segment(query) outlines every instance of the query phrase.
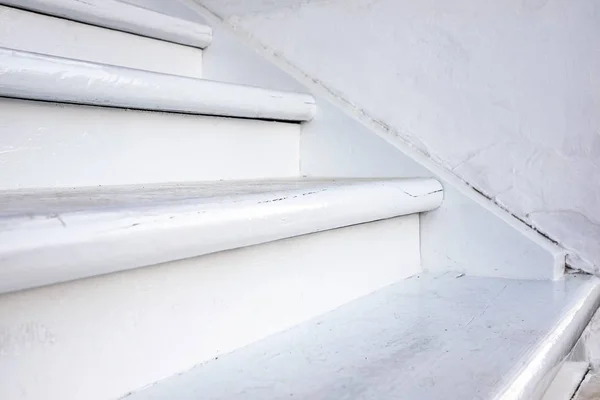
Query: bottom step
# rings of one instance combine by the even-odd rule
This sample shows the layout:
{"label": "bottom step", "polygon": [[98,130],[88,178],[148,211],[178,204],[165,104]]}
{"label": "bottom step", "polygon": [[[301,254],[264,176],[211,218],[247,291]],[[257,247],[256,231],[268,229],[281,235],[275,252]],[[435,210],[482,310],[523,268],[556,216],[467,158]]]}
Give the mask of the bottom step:
{"label": "bottom step", "polygon": [[[117,398],[134,389],[187,370],[197,364],[291,327],[417,272],[419,268],[419,214],[411,215],[321,232],[154,266],[0,295],[0,399],[88,400]],[[230,235],[242,234],[240,229]]]}
{"label": "bottom step", "polygon": [[529,281],[468,277],[447,273],[440,277],[414,277],[379,291],[302,325],[201,365],[190,371],[128,396],[126,400],[176,399],[180,400],[205,399],[383,399],[533,399],[533,394],[539,391],[538,383],[569,351],[598,305],[599,279],[574,275],[562,281]]}

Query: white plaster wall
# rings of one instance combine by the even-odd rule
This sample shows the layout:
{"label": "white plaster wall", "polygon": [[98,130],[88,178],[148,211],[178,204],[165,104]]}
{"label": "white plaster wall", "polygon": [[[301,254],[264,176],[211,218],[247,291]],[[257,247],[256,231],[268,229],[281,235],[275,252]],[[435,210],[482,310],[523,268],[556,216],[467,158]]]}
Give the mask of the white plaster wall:
{"label": "white plaster wall", "polygon": [[166,15],[193,21],[197,21],[198,19],[197,15],[190,10],[182,1],[178,0],[118,0],[124,3],[128,3],[140,7],[148,9],[162,13]]}
{"label": "white plaster wall", "polygon": [[600,97],[600,3],[594,0],[520,0],[492,1],[449,0],[443,1],[379,0],[197,0],[317,81],[366,116],[382,125],[387,140],[401,146],[412,145],[522,219],[571,251],[568,257],[571,266],[593,270],[600,266]]}

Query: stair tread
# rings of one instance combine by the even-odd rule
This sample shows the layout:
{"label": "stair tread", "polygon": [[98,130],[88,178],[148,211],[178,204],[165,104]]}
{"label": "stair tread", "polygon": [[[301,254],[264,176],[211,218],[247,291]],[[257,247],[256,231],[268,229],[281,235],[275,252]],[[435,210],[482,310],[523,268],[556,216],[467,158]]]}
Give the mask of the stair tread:
{"label": "stair tread", "polygon": [[[128,400],[176,398],[182,400],[199,398],[224,399],[278,399],[282,398],[323,399],[345,398],[354,399],[471,399],[490,398],[510,392],[516,398],[529,398],[535,382],[568,352],[587,322],[572,315],[590,314],[598,306],[599,280],[588,276],[569,276],[563,281],[532,281],[471,277],[448,273],[441,276],[415,276],[348,304],[309,322],[222,356],[128,396]],[[541,360],[532,371],[527,369],[532,360]]]}
{"label": "stair tread", "polygon": [[443,193],[439,182],[433,179],[329,180],[295,179],[274,181],[236,181],[93,187],[87,188],[0,191],[0,292],[14,290],[182,259],[224,250],[252,245],[310,233],[431,210],[441,203]]}
{"label": "stair tread", "polygon": [[267,200],[273,198],[272,193],[287,192],[301,192],[305,196],[316,190],[322,191],[340,189],[347,187],[359,187],[368,188],[374,185],[391,185],[411,191],[409,197],[425,195],[428,190],[439,190],[439,185],[432,179],[412,179],[401,178],[397,179],[285,179],[193,182],[103,186],[67,188],[22,189],[0,191],[0,218],[19,216],[48,216],[66,212],[93,212],[112,209],[174,206],[219,204],[230,201],[235,202],[246,196],[255,195],[265,196]]}
{"label": "stair tread", "polygon": [[207,47],[212,39],[212,28],[203,24],[167,15],[134,5],[115,0],[0,0],[0,4],[14,7],[75,21],[134,34],[194,47],[203,48]]}
{"label": "stair tread", "polygon": [[0,64],[4,67],[0,72],[0,96],[5,97],[33,100],[168,112],[301,122],[311,120],[316,112],[315,99],[309,94],[271,90],[255,87],[180,76],[78,60],[4,48],[0,48]]}

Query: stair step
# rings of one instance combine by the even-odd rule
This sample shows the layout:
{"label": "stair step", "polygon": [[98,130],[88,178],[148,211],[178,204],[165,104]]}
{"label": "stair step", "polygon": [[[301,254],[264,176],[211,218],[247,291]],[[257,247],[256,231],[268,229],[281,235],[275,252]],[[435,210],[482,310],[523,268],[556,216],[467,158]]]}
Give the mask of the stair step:
{"label": "stair step", "polygon": [[51,187],[65,187],[167,182],[243,179],[290,178],[299,176],[299,144],[301,125],[294,123],[204,116],[72,105],[56,103],[0,98],[0,129],[3,133],[0,148],[0,190]]}
{"label": "stair step", "polygon": [[191,77],[202,78],[202,60],[203,50],[197,48],[181,45],[81,23],[6,6],[0,6],[0,47],[94,62]]}
{"label": "stair step", "polygon": [[200,365],[189,371],[127,396],[127,400],[176,399],[281,399],[285,398],[316,399],[533,399],[540,379],[568,353],[599,303],[600,287],[598,278],[587,276],[571,276],[563,281],[532,281],[470,277],[447,273],[441,276],[419,276],[400,282],[292,329]]}
{"label": "stair step", "polygon": [[276,91],[253,87],[191,78],[81,61],[9,49],[0,48],[0,96],[15,98],[158,111],[289,121],[307,121],[313,118],[316,108],[314,98],[307,94]]}
{"label": "stair step", "polygon": [[[98,274],[104,275],[0,294],[0,369],[3,379],[0,389],[0,399],[39,398],[50,400],[113,399],[294,326],[420,271],[419,214],[403,214],[431,209],[439,204],[442,194],[436,180],[316,181],[298,180],[100,188],[0,193],[0,282],[3,290],[12,290]],[[137,266],[174,260],[153,266],[131,269]]]}
{"label": "stair step", "polygon": [[205,25],[169,16],[144,8],[114,0],[0,0],[1,4],[80,22],[171,42],[205,49],[210,43],[212,38],[212,29]]}
{"label": "stair step", "polygon": [[202,183],[5,191],[0,192],[0,293],[157,264],[306,234],[431,210],[439,206],[443,196],[441,185],[434,179],[399,179],[374,181],[332,180],[317,181],[313,180],[214,182]]}
{"label": "stair step", "polygon": [[116,399],[131,391],[189,369],[198,364],[289,328],[419,271],[419,216],[414,214],[392,219],[321,232],[165,264],[0,295],[0,325],[2,336],[0,366],[2,372],[1,399],[88,400]]}

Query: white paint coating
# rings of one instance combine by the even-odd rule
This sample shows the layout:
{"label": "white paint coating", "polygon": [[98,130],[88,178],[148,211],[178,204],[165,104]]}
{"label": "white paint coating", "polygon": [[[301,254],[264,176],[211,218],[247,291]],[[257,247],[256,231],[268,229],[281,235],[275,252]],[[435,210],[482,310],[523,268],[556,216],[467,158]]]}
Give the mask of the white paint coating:
{"label": "white paint coating", "polygon": [[323,232],[162,265],[114,274],[0,296],[0,398],[14,400],[98,400],[115,399],[150,383],[187,370],[198,364],[288,328],[415,273],[419,267],[418,244],[418,214],[394,219]]}
{"label": "white paint coating", "polygon": [[39,53],[94,62],[148,70],[156,72],[202,78],[202,50],[107,29],[4,6],[0,6],[0,47]]}
{"label": "white paint coating", "polygon": [[5,99],[0,100],[0,189],[13,189],[47,187],[64,187],[234,179],[290,178],[299,176],[299,124],[130,110]]}
{"label": "white paint coating", "polygon": [[[199,398],[256,400],[292,398],[307,399],[404,399],[408,400],[467,399],[491,399],[500,388],[499,382],[518,366],[535,360],[535,351],[561,328],[562,320],[576,308],[578,312],[589,313],[598,303],[598,280],[586,276],[569,277],[564,281],[525,281],[493,278],[459,277],[451,272],[441,276],[413,277],[355,301],[307,323],[203,364],[184,374],[178,375],[132,395],[127,400],[173,399],[194,400]],[[533,400],[530,396],[519,399]],[[541,365],[542,369],[553,366]]]}
{"label": "white paint coating", "polygon": [[471,184],[491,197],[493,201],[542,231],[568,249],[570,264],[593,272],[600,261],[600,224],[597,211],[600,207],[600,187],[589,183],[600,181],[600,146],[598,105],[600,101],[600,58],[596,38],[600,36],[600,3],[595,1],[569,2],[561,1],[511,0],[507,2],[480,1],[342,0],[322,1],[198,0],[245,34],[257,40],[271,53],[287,61],[344,102],[346,107],[380,125],[380,134],[400,148],[416,148],[460,179]]}
{"label": "white paint coating", "polygon": [[[554,279],[562,276],[564,270],[565,252],[505,212],[499,210],[481,195],[423,155],[406,146],[399,150],[374,133],[382,127],[367,120],[361,115],[349,111],[347,105],[333,97],[312,79],[244,35],[242,30],[233,31],[216,17],[191,1],[186,3],[210,23],[214,30],[214,44],[204,52],[204,73],[207,78],[243,84],[254,83],[287,90],[305,91],[299,82],[307,86],[316,98],[319,105],[314,120],[303,126],[300,145],[302,175],[317,177],[435,177],[444,183],[445,189],[445,201],[437,211],[421,215],[421,251],[423,267],[431,271],[459,270],[472,275],[506,277],[521,279]],[[236,69],[234,65],[245,65],[245,69]]]}
{"label": "white paint coating", "polygon": [[126,32],[148,37],[200,48],[206,47],[210,44],[212,33],[210,27],[204,25],[173,17],[147,9],[115,0],[0,0],[0,4],[16,7],[75,21]]}
{"label": "white paint coating", "polygon": [[441,185],[434,180],[328,181],[293,180],[289,181],[250,181],[154,185],[76,189],[56,189],[0,192],[0,292],[11,291],[193,257],[205,254],[331,229],[431,210],[440,205],[443,195]]}
{"label": "white paint coating", "polygon": [[276,91],[253,87],[183,77],[121,67],[91,63],[33,53],[0,48],[0,96],[39,100],[139,109],[225,116],[298,121],[306,121],[312,118],[316,108],[313,96],[305,94]]}

